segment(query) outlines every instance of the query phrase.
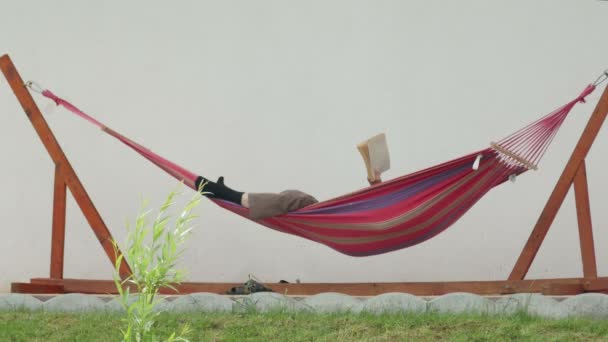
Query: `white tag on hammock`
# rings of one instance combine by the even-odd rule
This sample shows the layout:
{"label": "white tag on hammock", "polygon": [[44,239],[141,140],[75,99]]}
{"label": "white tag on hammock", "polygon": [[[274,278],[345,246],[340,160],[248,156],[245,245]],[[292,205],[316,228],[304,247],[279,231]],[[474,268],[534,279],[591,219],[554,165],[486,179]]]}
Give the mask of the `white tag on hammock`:
{"label": "white tag on hammock", "polygon": [[516,180],[516,176],[517,178],[516,174],[512,174],[509,176],[509,180],[514,183]]}
{"label": "white tag on hammock", "polygon": [[473,170],[477,170],[479,167],[482,156],[481,154],[477,156],[473,164],[472,168]]}

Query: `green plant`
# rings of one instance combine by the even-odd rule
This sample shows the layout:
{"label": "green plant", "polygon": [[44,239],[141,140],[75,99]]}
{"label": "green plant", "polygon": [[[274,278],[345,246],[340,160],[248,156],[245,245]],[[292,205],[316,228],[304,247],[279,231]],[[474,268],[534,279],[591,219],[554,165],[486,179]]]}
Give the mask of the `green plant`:
{"label": "green plant", "polygon": [[[156,217],[150,225],[150,217],[152,210],[147,209],[147,202],[142,200],[142,207],[134,225],[127,225],[127,242],[120,254],[117,242],[113,241],[116,254],[114,280],[122,307],[126,310],[126,328],[120,329],[125,342],[138,341],[136,342],[158,341],[152,329],[159,312],[153,310],[159,302],[158,293],[161,288],[170,288],[177,292],[174,285],[180,283],[184,277],[184,271],[176,268],[177,261],[183,251],[182,246],[192,231],[192,221],[196,216],[191,213],[200,201],[201,197],[198,193],[185,205],[171,226],[171,215],[169,211],[174,205],[178,193],[173,190],[158,210]],[[167,341],[188,341],[185,337],[190,331],[187,325],[182,328],[179,334],[173,333],[168,337]],[[131,265],[132,274],[124,278],[119,274],[120,266],[124,259]],[[131,294],[132,288],[137,295]]]}

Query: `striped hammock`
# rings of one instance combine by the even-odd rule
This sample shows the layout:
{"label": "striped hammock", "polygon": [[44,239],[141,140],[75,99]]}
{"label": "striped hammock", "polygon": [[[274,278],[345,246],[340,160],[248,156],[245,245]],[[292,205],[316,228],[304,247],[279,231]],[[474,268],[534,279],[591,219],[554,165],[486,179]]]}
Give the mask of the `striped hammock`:
{"label": "striped hammock", "polygon": [[[275,230],[299,236],[328,246],[344,254],[352,256],[370,256],[389,252],[415,245],[431,238],[448,228],[492,188],[530,169],[535,169],[558,130],[573,107],[595,89],[595,85],[589,85],[573,100],[529,125],[484,149],[444,163],[336,198],[325,201],[284,215],[254,221]],[[177,165],[111,129],[48,90],[43,90],[42,94],[64,108],[97,126],[105,132],[119,140],[174,177],[196,190],[194,183],[197,175]],[[216,204],[248,219],[248,209],[227,201],[211,199]]]}

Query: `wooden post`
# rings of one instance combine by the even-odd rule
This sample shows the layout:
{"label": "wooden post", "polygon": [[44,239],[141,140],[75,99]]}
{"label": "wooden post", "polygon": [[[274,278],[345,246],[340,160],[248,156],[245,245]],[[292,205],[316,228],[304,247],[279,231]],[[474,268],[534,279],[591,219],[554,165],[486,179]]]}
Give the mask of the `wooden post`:
{"label": "wooden post", "polygon": [[593,279],[597,278],[597,270],[594,243],[592,227],[586,170],[585,162],[583,161],[578,170],[574,179],[574,185],[579,234],[583,270],[584,278]]}
{"label": "wooden post", "polygon": [[[522,280],[527,273],[544,239],[572,184],[600,129],[605,120],[608,113],[608,85],[604,91],[570,158],[557,183],[544,208],[530,236],[517,261],[509,277],[509,280]],[[589,262],[590,257],[586,256]]]}
{"label": "wooden post", "polygon": [[66,187],[60,167],[57,164],[55,168],[54,187],[53,212],[52,230],[51,249],[50,274],[50,278],[57,279],[63,279],[64,257],[65,235],[66,196]]}
{"label": "wooden post", "polygon": [[[21,105],[45,147],[50,156],[60,170],[61,177],[69,189],[100,243],[109,259],[114,264],[116,258],[114,248],[111,241],[112,236],[76,174],[49,127],[8,55],[3,55],[0,59],[0,68]],[[132,273],[130,267],[124,260],[120,267],[120,272],[122,276],[127,276]]]}

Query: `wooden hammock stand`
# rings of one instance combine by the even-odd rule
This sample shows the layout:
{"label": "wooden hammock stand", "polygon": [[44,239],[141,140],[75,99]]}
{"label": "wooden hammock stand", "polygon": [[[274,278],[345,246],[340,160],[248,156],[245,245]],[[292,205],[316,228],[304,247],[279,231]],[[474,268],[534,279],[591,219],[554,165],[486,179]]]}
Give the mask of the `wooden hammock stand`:
{"label": "wooden hammock stand", "polygon": [[[564,170],[546,204],[508,279],[497,281],[419,282],[361,283],[313,283],[291,284],[264,284],[277,292],[292,295],[310,295],[325,292],[338,292],[351,295],[368,296],[391,292],[402,292],[423,296],[440,295],[453,292],[468,292],[483,295],[492,295],[535,292],[551,295],[569,295],[587,292],[608,292],[608,277],[598,277],[592,229],[585,162],[586,157],[608,113],[608,87],[606,87]],[[111,280],[66,279],[63,274],[64,256],[66,200],[66,189],[69,189],[113,266],[116,254],[111,243],[112,236],[60,146],[8,55],[3,55],[0,59],[0,68],[30,121],[55,164],[50,273],[49,278],[33,278],[27,283],[11,283],[11,291],[17,293],[81,293],[112,294],[117,292]],[[583,277],[555,279],[524,279],[571,185],[574,185],[583,272]],[[223,293],[238,283],[184,283],[176,287],[181,294],[200,292]],[[120,268],[123,275],[130,274],[131,269],[124,261]],[[175,293],[165,288],[164,293],[168,294]]]}

